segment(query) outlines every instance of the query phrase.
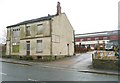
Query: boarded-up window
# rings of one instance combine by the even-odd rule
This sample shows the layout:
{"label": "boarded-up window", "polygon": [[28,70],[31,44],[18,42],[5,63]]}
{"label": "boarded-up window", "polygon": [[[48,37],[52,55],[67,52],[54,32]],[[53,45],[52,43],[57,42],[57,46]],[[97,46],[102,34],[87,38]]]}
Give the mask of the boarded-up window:
{"label": "boarded-up window", "polygon": [[15,53],[19,53],[19,45],[12,45],[12,52]]}
{"label": "boarded-up window", "polygon": [[26,26],[26,36],[30,36],[30,26]]}
{"label": "boarded-up window", "polygon": [[60,43],[60,36],[58,35],[53,35],[52,39],[53,37],[52,42],[56,43]]}
{"label": "boarded-up window", "polygon": [[37,40],[36,52],[39,53],[41,53],[43,50],[42,40]]}
{"label": "boarded-up window", "polygon": [[30,51],[30,43],[31,42],[27,41],[27,50]]}
{"label": "boarded-up window", "polygon": [[20,35],[20,29],[13,29],[13,38],[21,36]]}
{"label": "boarded-up window", "polygon": [[27,45],[27,53],[26,51],[27,55],[30,55],[30,41],[26,41]]}
{"label": "boarded-up window", "polygon": [[37,35],[43,34],[43,30],[44,30],[43,24],[38,24],[37,27]]}

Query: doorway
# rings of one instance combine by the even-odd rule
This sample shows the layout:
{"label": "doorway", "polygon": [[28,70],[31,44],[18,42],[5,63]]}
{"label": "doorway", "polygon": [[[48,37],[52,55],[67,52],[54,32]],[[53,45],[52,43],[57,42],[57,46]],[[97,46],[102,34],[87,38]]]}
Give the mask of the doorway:
{"label": "doorway", "polygon": [[26,51],[26,55],[30,55],[30,41],[25,42],[28,44],[26,44],[27,50]]}

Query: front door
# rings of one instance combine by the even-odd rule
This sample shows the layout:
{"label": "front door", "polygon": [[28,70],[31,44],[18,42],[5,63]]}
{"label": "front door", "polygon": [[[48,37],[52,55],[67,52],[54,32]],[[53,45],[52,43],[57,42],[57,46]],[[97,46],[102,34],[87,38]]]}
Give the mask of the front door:
{"label": "front door", "polygon": [[30,41],[25,42],[27,43],[27,46],[26,55],[30,55]]}

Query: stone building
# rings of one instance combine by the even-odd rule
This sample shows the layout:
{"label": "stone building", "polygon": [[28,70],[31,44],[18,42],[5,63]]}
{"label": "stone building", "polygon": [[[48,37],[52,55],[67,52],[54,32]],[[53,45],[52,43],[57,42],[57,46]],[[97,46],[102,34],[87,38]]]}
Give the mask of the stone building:
{"label": "stone building", "polygon": [[31,56],[35,58],[37,57],[41,58],[49,56],[56,57],[68,56],[72,56],[74,53],[74,32],[73,28],[70,23],[65,13],[61,13],[61,10],[60,3],[58,3],[59,5],[57,7],[57,14],[55,15],[50,15],[43,17],[35,19],[29,20],[22,22],[19,23],[14,25],[8,26],[7,27],[7,40],[6,55],[12,55],[27,56]]}

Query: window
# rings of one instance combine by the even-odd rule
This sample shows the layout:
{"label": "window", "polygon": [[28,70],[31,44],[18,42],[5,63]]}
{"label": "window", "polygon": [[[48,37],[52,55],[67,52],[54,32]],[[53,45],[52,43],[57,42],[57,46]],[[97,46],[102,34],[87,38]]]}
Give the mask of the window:
{"label": "window", "polygon": [[58,35],[53,35],[52,40],[52,42],[56,43],[60,43],[60,36]]}
{"label": "window", "polygon": [[38,35],[42,34],[44,29],[43,24],[38,24],[37,27],[37,35]]}
{"label": "window", "polygon": [[27,55],[30,55],[30,41],[26,41],[27,45],[27,50],[26,51]]}
{"label": "window", "polygon": [[103,37],[104,40],[107,40],[107,37]]}
{"label": "window", "polygon": [[91,38],[87,38],[87,40],[91,40]]}
{"label": "window", "polygon": [[42,44],[42,40],[37,40],[36,53],[41,53],[43,49]]}
{"label": "window", "polygon": [[12,52],[15,53],[19,53],[19,45],[15,45],[17,44],[13,45],[12,46]]}
{"label": "window", "polygon": [[80,40],[81,42],[85,40],[83,39]]}
{"label": "window", "polygon": [[17,43],[12,43],[12,45],[17,45]]}
{"label": "window", "polygon": [[30,41],[27,41],[27,49],[29,52],[30,48]]}
{"label": "window", "polygon": [[14,37],[19,37],[20,35],[20,30],[18,29],[13,29],[13,37],[16,38]]}
{"label": "window", "polygon": [[26,26],[26,36],[30,36],[30,26]]}
{"label": "window", "polygon": [[98,36],[96,39],[95,37],[95,40],[99,40]]}

